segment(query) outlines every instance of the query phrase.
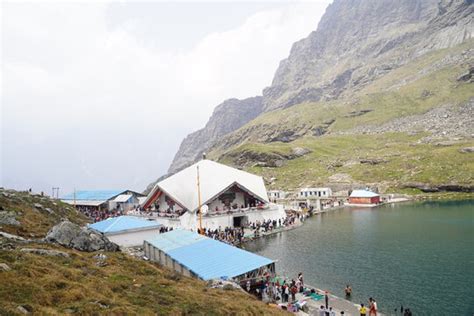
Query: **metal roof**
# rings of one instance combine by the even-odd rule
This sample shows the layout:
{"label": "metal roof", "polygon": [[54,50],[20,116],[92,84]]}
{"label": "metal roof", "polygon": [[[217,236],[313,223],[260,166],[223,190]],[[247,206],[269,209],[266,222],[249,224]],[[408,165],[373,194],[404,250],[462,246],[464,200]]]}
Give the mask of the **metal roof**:
{"label": "metal roof", "polygon": [[351,194],[350,193],[350,197],[376,197],[380,195],[371,191],[365,190],[353,190]]}
{"label": "metal roof", "polygon": [[111,218],[88,225],[91,228],[102,233],[114,233],[129,230],[136,230],[142,228],[148,229],[154,227],[158,227],[162,225],[157,222],[149,220],[143,218],[131,216],[120,216]]}
{"label": "metal roof", "polygon": [[75,200],[61,200],[64,202],[71,205],[88,206],[98,206],[102,204],[108,202],[105,200],[79,200],[73,201]]}
{"label": "metal roof", "polygon": [[159,235],[154,238],[146,241],[148,242],[157,248],[165,252],[181,247],[193,244],[207,237],[198,234],[187,230],[176,229],[169,232]]}
{"label": "metal roof", "polygon": [[124,192],[126,192],[126,190],[87,190],[85,191],[76,191],[75,193],[71,193],[66,195],[61,198],[61,200],[108,200]]}
{"label": "metal roof", "polygon": [[204,280],[223,278],[232,278],[246,273],[273,263],[273,261],[269,259],[227,244],[195,233],[183,230],[174,230],[170,232],[162,234],[147,242],[164,252],[172,258]]}
{"label": "metal roof", "polygon": [[127,202],[132,196],[131,194],[121,194],[119,195],[112,201],[122,203],[124,202]]}
{"label": "metal roof", "polygon": [[255,175],[209,160],[202,160],[189,167],[184,169],[177,173],[156,184],[148,196],[150,199],[159,189],[184,207],[191,211],[197,210],[198,206],[197,181],[197,167],[199,167],[200,181],[200,187],[202,202],[204,204],[214,198],[224,190],[236,183],[263,201],[268,202],[267,192],[262,177]]}

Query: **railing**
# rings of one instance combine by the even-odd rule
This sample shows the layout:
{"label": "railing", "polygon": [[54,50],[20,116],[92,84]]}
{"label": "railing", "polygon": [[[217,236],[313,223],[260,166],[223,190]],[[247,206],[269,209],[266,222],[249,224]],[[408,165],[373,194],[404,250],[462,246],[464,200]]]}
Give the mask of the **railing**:
{"label": "railing", "polygon": [[215,216],[229,215],[240,214],[244,214],[246,213],[259,211],[266,210],[270,209],[270,206],[266,205],[261,207],[255,207],[241,208],[226,210],[214,211],[210,211],[204,215],[210,217]]}

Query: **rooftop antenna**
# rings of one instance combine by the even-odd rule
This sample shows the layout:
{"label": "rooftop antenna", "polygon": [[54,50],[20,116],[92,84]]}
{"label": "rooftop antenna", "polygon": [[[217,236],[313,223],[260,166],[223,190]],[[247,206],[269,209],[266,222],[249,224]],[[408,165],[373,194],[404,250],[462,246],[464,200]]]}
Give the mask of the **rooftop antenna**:
{"label": "rooftop antenna", "polygon": [[200,183],[199,166],[197,166],[197,180],[198,198],[198,203],[199,221],[199,228],[198,232],[199,234],[203,234],[202,225],[202,211],[201,200]]}

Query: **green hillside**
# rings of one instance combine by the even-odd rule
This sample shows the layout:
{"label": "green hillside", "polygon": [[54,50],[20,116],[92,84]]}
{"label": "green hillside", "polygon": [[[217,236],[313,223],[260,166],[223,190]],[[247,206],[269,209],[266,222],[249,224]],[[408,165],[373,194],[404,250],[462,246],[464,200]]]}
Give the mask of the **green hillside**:
{"label": "green hillside", "polygon": [[[272,315],[281,314],[280,310],[270,307],[241,291],[206,288],[206,282],[180,276],[155,264],[138,259],[121,252],[99,252],[87,253],[41,242],[39,238],[44,237],[47,231],[61,219],[68,219],[79,224],[86,224],[86,219],[80,215],[70,206],[41,196],[0,189],[0,231],[18,234],[26,238],[35,238],[32,242],[17,241],[0,236],[0,315],[21,315],[25,310],[35,315],[61,315],[68,314],[91,315],[95,314],[124,315],[261,315]],[[26,248],[54,250],[62,253],[58,256],[33,253],[21,251]],[[106,255],[105,259],[97,256],[99,254]]]}
{"label": "green hillside", "polygon": [[[463,148],[474,146],[469,114],[473,111],[474,87],[472,81],[461,81],[457,78],[473,64],[472,54],[466,56],[466,51],[472,51],[474,44],[472,40],[455,48],[440,50],[423,56],[391,72],[357,91],[346,92],[344,96],[336,100],[301,104],[284,109],[265,113],[222,140],[211,150],[210,157],[232,165],[239,165],[245,169],[263,175],[268,179],[277,178],[269,185],[274,188],[292,189],[308,185],[318,185],[336,182],[330,176],[342,174],[353,183],[377,183],[388,191],[401,190],[407,183],[418,182],[430,185],[450,185],[473,186],[474,162],[473,153],[463,152]],[[284,159],[296,147],[308,148],[312,152],[296,159]],[[282,166],[266,166],[258,163],[274,155],[283,157]],[[290,141],[274,141],[276,135],[290,135]]]}

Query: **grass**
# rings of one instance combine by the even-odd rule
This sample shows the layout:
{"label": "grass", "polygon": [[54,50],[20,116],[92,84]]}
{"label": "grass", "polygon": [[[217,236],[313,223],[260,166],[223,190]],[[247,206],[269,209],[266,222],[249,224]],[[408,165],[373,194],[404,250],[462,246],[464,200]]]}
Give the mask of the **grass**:
{"label": "grass", "polygon": [[[397,117],[423,113],[436,106],[447,103],[455,105],[466,101],[473,96],[472,91],[472,85],[468,83],[460,83],[455,80],[459,74],[466,71],[467,65],[446,66],[438,70],[423,75],[419,74],[423,69],[441,60],[449,53],[458,52],[473,45],[474,40],[454,48],[437,51],[423,56],[375,81],[354,94],[338,100],[321,102],[307,102],[287,108],[264,113],[234,133],[237,138],[241,135],[247,135],[246,131],[251,130],[250,142],[255,142],[264,131],[270,129],[278,130],[293,129],[311,129],[318,126],[329,120],[335,119],[329,130],[335,132],[349,129],[364,124],[370,124],[379,125]],[[373,110],[367,114],[355,117],[347,117],[350,112],[367,109]],[[423,99],[422,94],[426,90],[433,94]],[[408,85],[400,85],[404,81],[409,81]]]}
{"label": "grass", "polygon": [[[335,174],[348,174],[355,182],[364,183],[380,183],[385,182],[387,190],[394,189],[399,190],[406,182],[420,182],[434,184],[455,183],[465,185],[473,184],[474,162],[470,154],[460,153],[459,148],[473,145],[471,140],[448,146],[438,146],[416,142],[426,134],[410,135],[403,133],[387,133],[378,135],[358,135],[357,139],[350,135],[329,135],[321,137],[307,137],[299,139],[291,143],[280,143],[271,145],[247,143],[223,156],[222,162],[233,164],[231,156],[237,152],[245,150],[260,151],[287,152],[294,147],[304,147],[313,151],[302,157],[287,161],[281,168],[253,167],[247,167],[248,171],[262,175],[268,178],[277,178],[271,188],[295,189],[301,187],[327,184],[331,176]],[[377,159],[386,161],[375,165],[359,163],[361,159]]]}
{"label": "grass", "polygon": [[[87,223],[88,219],[79,212],[72,206],[57,200],[52,200],[47,197],[39,195],[33,195],[26,192],[21,192],[10,190],[1,190],[0,191],[0,206],[5,210],[14,212],[16,215],[16,219],[20,221],[21,227],[7,226],[1,228],[3,231],[25,237],[44,237],[46,234],[60,219],[65,218],[76,224],[83,225]],[[40,204],[42,208],[35,207],[35,204]],[[51,213],[46,210],[48,207],[51,211]]]}
{"label": "grass", "polygon": [[18,305],[29,305],[36,314],[63,314],[73,311],[79,314],[92,314],[96,313],[121,314],[168,315],[172,314],[215,315],[244,314],[248,315],[279,314],[279,310],[270,307],[239,291],[227,291],[216,289],[207,289],[204,282],[178,276],[153,264],[132,258],[122,253],[106,253],[108,266],[100,267],[95,265],[94,253],[83,253],[75,251],[60,249],[69,253],[72,258],[59,258],[23,253],[18,250],[0,251],[0,262],[7,263],[13,270],[1,273],[0,292],[0,314],[6,315],[14,313]]}
{"label": "grass", "polygon": [[[178,275],[153,263],[140,260],[120,252],[103,252],[107,257],[105,266],[98,266],[94,256],[98,253],[86,253],[54,245],[39,243],[21,244],[0,237],[0,263],[6,263],[12,270],[0,272],[0,315],[18,315],[17,306],[24,305],[36,315],[61,315],[69,313],[84,315],[100,314],[125,315],[276,315],[282,312],[259,301],[245,293],[235,290],[209,289],[203,281]],[[27,236],[43,237],[49,229],[64,217],[79,224],[84,224],[87,220],[68,205],[42,197],[19,192],[0,190],[0,206],[5,210],[14,211],[22,225],[21,229],[4,225],[0,226],[0,230]],[[69,253],[70,258],[48,256],[21,252],[22,247],[54,249]],[[40,203],[45,207],[52,207],[53,214],[36,210],[33,203]],[[8,197],[2,194],[7,193]]]}
{"label": "grass", "polygon": [[[459,143],[451,146],[437,146],[430,144],[417,143],[417,141],[428,133],[412,136],[402,133],[387,133],[376,135],[341,135],[337,132],[346,131],[359,126],[380,125],[395,118],[424,113],[437,106],[449,104],[454,107],[465,102],[473,97],[472,83],[461,83],[456,81],[457,76],[466,70],[468,61],[454,66],[432,67],[438,64],[450,54],[456,54],[468,48],[472,48],[472,40],[456,47],[427,54],[391,72],[351,95],[332,101],[304,103],[287,108],[265,113],[225,138],[236,145],[227,148],[225,139],[208,153],[209,157],[230,164],[236,164],[234,157],[245,151],[252,151],[256,153],[287,153],[297,146],[312,149],[312,153],[298,159],[287,161],[285,165],[279,168],[254,167],[244,166],[250,171],[276,180],[271,188],[294,189],[303,186],[327,184],[332,175],[340,173],[349,175],[354,182],[380,184],[387,190],[400,190],[405,182],[422,182],[428,184],[451,184],[472,185],[474,170],[472,155],[460,153],[459,148],[474,145],[473,139],[465,139]],[[286,131],[300,131],[303,136],[290,143],[268,142],[265,138],[269,131]],[[336,120],[328,127],[329,134],[319,137],[312,137],[312,130],[332,120]],[[387,160],[377,165],[361,164],[357,161],[367,158]],[[350,117],[350,111],[372,110],[364,115]],[[426,96],[421,96],[425,90],[431,92]]]}

